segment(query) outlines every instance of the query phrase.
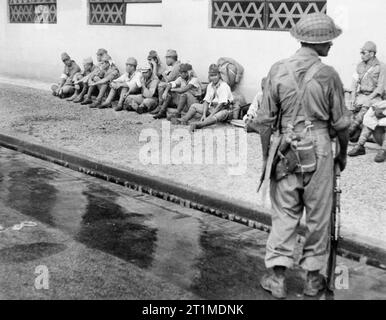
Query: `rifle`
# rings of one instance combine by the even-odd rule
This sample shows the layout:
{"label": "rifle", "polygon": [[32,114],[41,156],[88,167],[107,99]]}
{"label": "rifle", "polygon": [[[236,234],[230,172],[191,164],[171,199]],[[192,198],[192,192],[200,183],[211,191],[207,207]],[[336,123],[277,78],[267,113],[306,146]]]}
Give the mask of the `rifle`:
{"label": "rifle", "polygon": [[[334,167],[334,178],[333,203],[331,213],[331,219],[330,250],[327,268],[327,287],[330,291],[334,291],[335,287],[335,273],[336,267],[337,253],[340,236],[340,228],[341,224],[340,217],[341,212],[340,199],[342,191],[340,187],[340,182],[341,172],[339,164],[335,162]],[[336,150],[335,154],[338,155],[339,153],[339,146],[338,139],[336,139]]]}

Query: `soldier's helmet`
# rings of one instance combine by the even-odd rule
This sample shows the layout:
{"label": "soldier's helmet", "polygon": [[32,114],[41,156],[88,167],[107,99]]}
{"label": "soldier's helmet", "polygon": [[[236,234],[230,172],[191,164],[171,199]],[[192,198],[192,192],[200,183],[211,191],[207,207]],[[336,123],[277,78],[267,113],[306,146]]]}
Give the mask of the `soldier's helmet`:
{"label": "soldier's helmet", "polygon": [[302,42],[309,43],[313,44],[324,43],[331,41],[336,38],[342,34],[342,29],[336,25],[333,19],[327,15],[322,13],[314,13],[303,16],[296,25],[292,28],[290,32],[293,37]]}

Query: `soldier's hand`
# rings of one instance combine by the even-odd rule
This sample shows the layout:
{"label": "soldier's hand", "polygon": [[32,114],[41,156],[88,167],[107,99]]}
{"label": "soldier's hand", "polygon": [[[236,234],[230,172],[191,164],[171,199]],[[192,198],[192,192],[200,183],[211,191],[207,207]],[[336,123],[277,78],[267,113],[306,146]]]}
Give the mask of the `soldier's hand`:
{"label": "soldier's hand", "polygon": [[347,154],[341,154],[341,153],[337,155],[334,160],[335,164],[338,164],[341,171],[343,172],[345,170],[347,163]]}

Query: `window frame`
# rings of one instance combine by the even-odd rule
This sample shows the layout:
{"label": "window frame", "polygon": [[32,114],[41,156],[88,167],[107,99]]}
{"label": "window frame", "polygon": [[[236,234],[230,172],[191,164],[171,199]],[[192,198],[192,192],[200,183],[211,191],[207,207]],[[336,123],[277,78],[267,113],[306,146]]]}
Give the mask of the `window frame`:
{"label": "window frame", "polygon": [[[13,24],[46,24],[44,25],[57,24],[58,22],[58,9],[57,0],[35,0],[33,1],[29,0],[19,1],[13,0],[9,0],[7,1],[8,11],[7,9],[8,15],[8,23]],[[21,7],[23,6],[32,6],[33,8],[33,13],[34,17],[33,21],[13,21],[11,20],[13,15],[12,11],[12,7]],[[39,5],[48,6],[53,6],[55,7],[55,11],[54,20],[52,21],[48,20],[47,22],[41,21],[43,22],[36,22],[36,16],[35,11],[36,7],[41,6]]]}
{"label": "window frame", "polygon": [[[127,7],[129,4],[142,3],[162,3],[162,0],[88,0],[87,2],[88,18],[87,16],[88,24],[88,25],[93,26],[130,26],[153,27],[162,27],[162,24],[127,24],[125,20],[126,18]],[[92,11],[91,13],[92,4],[99,4],[97,3],[104,4],[110,3],[113,4],[122,4],[123,6],[123,18],[122,16],[123,23],[92,23],[91,18],[92,20]]]}
{"label": "window frame", "polygon": [[[287,32],[291,28],[269,27],[269,24],[275,19],[270,18],[271,10],[270,4],[280,3],[279,7],[283,3],[309,3],[309,5],[314,4],[318,5],[319,4],[322,6],[319,12],[327,13],[327,8],[328,0],[210,0],[210,18],[211,20],[209,26],[213,29],[231,29],[242,30],[265,31],[276,31]],[[238,26],[219,26],[214,24],[218,18],[216,14],[215,3],[225,3],[225,2],[229,3],[238,2],[244,2],[248,3],[255,2],[258,8],[259,5],[264,4],[262,11],[262,15],[261,19],[263,27],[261,28],[248,27]]]}

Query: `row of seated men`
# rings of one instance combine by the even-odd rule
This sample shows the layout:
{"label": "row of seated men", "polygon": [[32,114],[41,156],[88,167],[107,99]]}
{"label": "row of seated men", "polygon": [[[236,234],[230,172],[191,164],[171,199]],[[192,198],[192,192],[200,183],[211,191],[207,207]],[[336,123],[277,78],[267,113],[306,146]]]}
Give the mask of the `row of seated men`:
{"label": "row of seated men", "polygon": [[[180,63],[176,50],[168,50],[166,54],[166,67],[155,50],[150,51],[147,65],[138,68],[136,59],[130,57],[126,63],[126,71],[123,75],[105,49],[99,49],[97,53],[97,64],[94,64],[92,58],[85,59],[83,72],[67,53],[62,53],[62,60],[65,66],[60,83],[52,86],[53,95],[94,108],[111,108],[114,100],[119,100],[114,109],[118,111],[126,110],[141,113],[150,112],[157,119],[167,118],[173,123],[186,125],[193,119],[201,119],[190,124],[192,131],[220,122],[235,120],[244,115],[248,107],[243,96],[237,92],[237,87],[243,77],[244,68],[232,58],[220,58],[217,63],[209,66],[209,83],[206,88],[197,77],[191,64]],[[385,137],[386,117],[386,65],[377,58],[377,45],[369,40],[360,50],[361,60],[355,73],[351,90],[351,103],[349,107],[352,117],[352,124],[350,128],[350,140],[357,144],[348,154],[353,157],[366,154],[365,143],[371,138],[382,146],[375,158],[376,162],[386,162],[386,141]],[[249,131],[256,131],[253,121],[263,97],[261,93],[256,96],[242,122]],[[167,110],[170,106],[176,108],[176,112],[167,117]],[[94,94],[98,95],[94,101],[91,99]],[[264,88],[264,79],[262,79],[262,91]]]}
{"label": "row of seated men", "polygon": [[[95,65],[92,58],[88,58],[83,61],[83,71],[67,53],[63,53],[61,57],[65,66],[60,83],[52,86],[52,91],[54,95],[89,107],[102,109],[113,107],[113,101],[118,100],[114,108],[115,111],[134,111],[140,114],[150,112],[157,119],[168,118],[172,123],[185,125],[189,124],[190,120],[201,119],[190,124],[192,131],[217,123],[239,118],[242,109],[248,107],[243,96],[235,90],[243,75],[244,69],[238,62],[230,58],[220,58],[217,63],[210,65],[208,74],[209,84],[205,87],[198,78],[191,64],[181,63],[175,50],[168,50],[166,54],[166,66],[164,66],[156,51],[150,51],[146,64],[139,68],[136,58],[129,58],[126,63],[126,70],[122,75],[106,49],[99,49],[97,53],[97,62]],[[175,112],[168,116],[167,111],[171,107],[177,108]],[[96,99],[92,100],[92,95],[96,95]]]}

